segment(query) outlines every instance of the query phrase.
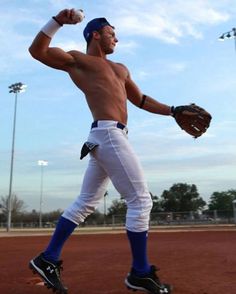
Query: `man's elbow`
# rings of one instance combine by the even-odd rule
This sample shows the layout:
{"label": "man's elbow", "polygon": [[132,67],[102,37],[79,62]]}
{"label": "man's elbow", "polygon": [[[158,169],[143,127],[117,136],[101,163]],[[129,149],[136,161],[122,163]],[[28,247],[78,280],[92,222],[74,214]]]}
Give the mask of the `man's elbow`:
{"label": "man's elbow", "polygon": [[42,59],[40,52],[37,50],[36,51],[33,45],[31,45],[28,49],[29,52],[32,57],[37,60],[41,61]]}
{"label": "man's elbow", "polygon": [[37,54],[35,50],[34,51],[32,44],[28,49],[28,50],[30,54],[33,58],[38,59],[37,56]]}

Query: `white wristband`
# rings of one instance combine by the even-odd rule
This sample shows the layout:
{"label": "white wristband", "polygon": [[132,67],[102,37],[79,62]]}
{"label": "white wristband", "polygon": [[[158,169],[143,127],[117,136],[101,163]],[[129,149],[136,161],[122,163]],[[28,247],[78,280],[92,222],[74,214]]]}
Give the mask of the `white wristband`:
{"label": "white wristband", "polygon": [[60,27],[61,29],[61,25],[56,21],[53,18],[51,19],[42,27],[41,31],[49,37],[52,38],[59,29]]}

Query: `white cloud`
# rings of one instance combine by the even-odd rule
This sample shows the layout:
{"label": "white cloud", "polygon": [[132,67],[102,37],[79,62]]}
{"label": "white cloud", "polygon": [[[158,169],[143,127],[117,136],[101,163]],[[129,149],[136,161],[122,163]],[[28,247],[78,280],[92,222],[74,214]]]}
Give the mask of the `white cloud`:
{"label": "white cloud", "polygon": [[[189,36],[196,38],[202,38],[202,28],[206,25],[215,25],[227,21],[230,17],[230,10],[235,11],[235,5],[230,1],[230,8],[229,10],[226,1],[222,1],[221,5],[214,1],[192,0],[186,1],[182,0],[170,1],[158,1],[144,0],[146,1],[134,0],[129,2],[123,0],[119,1],[109,1],[109,6],[101,2],[103,9],[106,5],[107,11],[105,13],[111,14],[115,26],[119,27],[119,33],[124,36],[140,36],[156,38],[164,42],[177,44],[181,38]],[[1,22],[0,27],[1,46],[0,51],[1,58],[0,62],[1,72],[10,71],[17,66],[16,60],[21,59],[28,59],[28,54],[27,49],[33,38],[31,34],[32,27],[40,27],[44,22],[44,12],[40,6],[39,7],[37,16],[35,6],[39,5],[40,1],[34,0],[32,5],[23,5],[17,9],[17,17],[12,18],[12,10],[9,8],[8,10],[4,9],[0,13]],[[53,11],[68,7],[73,7],[77,5],[76,1],[60,0],[51,0],[47,6],[49,11]],[[137,41],[131,41],[124,43],[119,43],[119,49],[123,52],[132,54],[138,46]],[[74,42],[64,41],[67,34],[62,34],[62,43],[66,43],[66,49],[74,49],[81,48],[85,51],[84,47]],[[6,59],[5,52],[8,52],[11,58]]]}
{"label": "white cloud", "polygon": [[[119,1],[120,7],[126,7],[115,11],[118,19],[114,21],[119,25],[119,30],[128,35],[140,35],[148,37],[156,38],[168,43],[178,43],[180,38],[187,36],[190,36],[194,38],[202,38],[202,34],[200,26],[209,25],[216,25],[230,19],[230,13],[226,11],[224,6],[215,5],[213,1],[194,0],[184,1],[186,0],[166,1],[150,1],[152,0],[140,1],[130,1],[132,2],[123,1]],[[117,1],[113,1],[114,7],[116,7]]]}
{"label": "white cloud", "polygon": [[78,50],[82,52],[86,52],[86,43],[84,42],[76,42],[72,40],[73,41],[57,42],[56,41],[55,46],[57,46],[61,48],[63,48],[63,50],[67,51],[74,50]]}
{"label": "white cloud", "polygon": [[[236,143],[236,140],[233,136],[230,141],[223,136],[219,137],[219,134],[229,135],[234,133],[236,123],[233,121],[225,121],[212,124],[206,134],[196,140],[192,138],[179,128],[176,123],[168,118],[150,117],[141,121],[137,118],[133,118],[129,125],[130,134],[130,138],[137,151],[143,160],[149,162],[149,163],[154,162],[159,158],[165,161],[183,159],[183,164],[190,159],[193,160],[193,166],[205,162],[205,165],[214,166],[225,165],[233,167],[235,165],[236,151],[235,147]],[[136,131],[138,125],[139,132]]]}
{"label": "white cloud", "polygon": [[166,60],[162,60],[158,62],[157,68],[161,68],[161,74],[165,74],[170,75],[177,74],[184,71],[187,67],[187,65],[183,62],[175,62]]}
{"label": "white cloud", "polygon": [[49,1],[51,5],[54,9],[59,9],[57,10],[68,8],[73,8],[74,6],[74,1],[66,0],[51,0]]}
{"label": "white cloud", "polygon": [[135,50],[140,46],[135,41],[131,41],[123,42],[122,41],[118,43],[119,52],[122,54],[123,53],[134,54]]}
{"label": "white cloud", "polygon": [[[133,70],[132,75],[133,79],[136,81],[144,81],[150,79],[155,79],[159,76],[169,76],[176,75],[180,73],[185,71],[187,67],[187,64],[183,62],[176,62],[169,60],[165,60],[161,59],[163,60],[153,60],[145,63],[145,68],[137,68]],[[161,69],[162,70],[157,70],[157,69]]]}
{"label": "white cloud", "polygon": [[142,81],[147,80],[150,76],[150,72],[148,72],[144,70],[140,70],[135,72],[134,72],[133,76],[134,80],[138,81]]}

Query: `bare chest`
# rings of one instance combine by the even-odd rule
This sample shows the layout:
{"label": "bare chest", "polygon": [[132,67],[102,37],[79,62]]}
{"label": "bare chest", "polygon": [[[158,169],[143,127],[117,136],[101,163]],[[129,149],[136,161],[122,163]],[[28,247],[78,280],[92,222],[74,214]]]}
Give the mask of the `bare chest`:
{"label": "bare chest", "polygon": [[78,66],[73,68],[69,74],[76,85],[84,92],[88,93],[89,91],[94,93],[95,91],[98,92],[98,89],[106,89],[113,93],[116,92],[121,96],[125,96],[120,92],[124,93],[125,84],[128,76],[128,72],[127,68],[123,65],[119,63],[115,63],[106,59],[90,56],[84,55],[79,59]]}
{"label": "bare chest", "polygon": [[92,73],[93,71],[97,76],[97,74],[105,78],[118,79],[122,81],[124,81],[127,79],[128,73],[127,69],[122,65],[118,63],[116,63],[101,59],[103,60],[97,60],[93,65]]}

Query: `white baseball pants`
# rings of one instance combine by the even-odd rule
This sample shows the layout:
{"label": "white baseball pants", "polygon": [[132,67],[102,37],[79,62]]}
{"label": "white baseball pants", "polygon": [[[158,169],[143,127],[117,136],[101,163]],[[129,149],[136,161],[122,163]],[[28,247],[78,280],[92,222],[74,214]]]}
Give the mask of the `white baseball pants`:
{"label": "white baseball pants", "polygon": [[80,194],[73,204],[64,211],[63,216],[64,217],[79,225],[90,214],[96,209],[99,203],[103,198],[106,190],[110,178],[118,193],[125,199],[127,204],[126,225],[127,230],[135,232],[142,232],[148,230],[150,213],[152,206],[152,201],[143,173],[141,166],[137,157],[128,141],[127,132],[126,128],[123,129],[117,128],[117,121],[103,120],[97,122],[96,127],[92,128],[87,141],[99,145],[90,154],[90,160],[84,178]]}

